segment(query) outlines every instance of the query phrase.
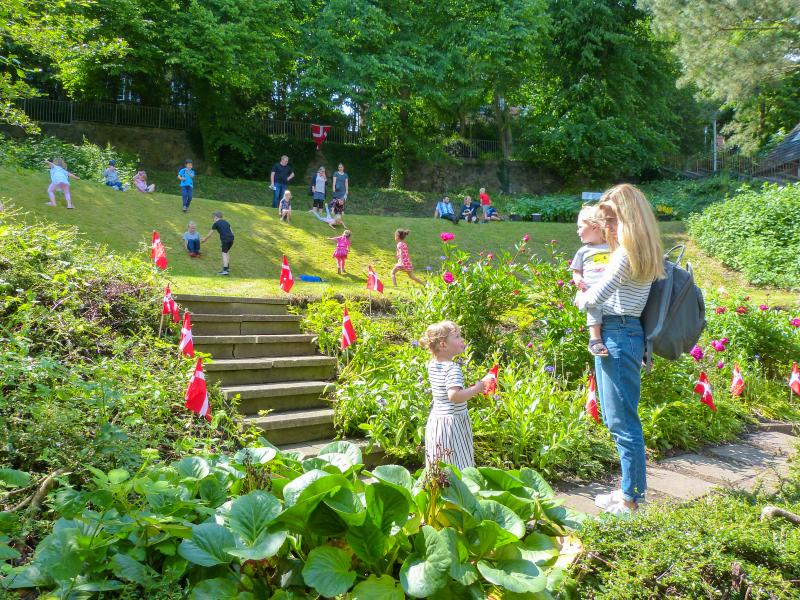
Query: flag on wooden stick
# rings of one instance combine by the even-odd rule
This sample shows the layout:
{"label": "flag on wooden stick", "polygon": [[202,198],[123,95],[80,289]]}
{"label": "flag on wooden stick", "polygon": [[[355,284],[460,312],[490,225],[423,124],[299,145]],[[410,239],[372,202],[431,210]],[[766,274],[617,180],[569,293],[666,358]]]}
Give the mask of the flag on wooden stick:
{"label": "flag on wooden stick", "polygon": [[701,372],[698,381],[697,381],[694,389],[695,393],[700,395],[701,402],[709,406],[712,411],[717,410],[713,400],[712,389],[705,372]]}
{"label": "flag on wooden stick", "polygon": [[193,339],[190,316],[189,312],[185,310],[183,322],[180,334],[179,347],[179,351],[185,355],[190,357],[194,357]]}
{"label": "flag on wooden stick", "polygon": [[209,421],[211,420],[211,413],[207,390],[206,382],[202,364],[202,359],[198,358],[194,372],[191,378],[185,394],[185,407],[204,417]]}
{"label": "flag on wooden stick", "polygon": [[372,265],[368,265],[368,270],[367,289],[371,291],[375,291],[381,293],[383,293],[384,286],[373,269]]}
{"label": "flag on wooden stick", "polygon": [[342,335],[340,346],[342,350],[346,349],[356,341],[357,337],[348,312],[345,306],[343,314]]}
{"label": "flag on wooden stick", "polygon": [[166,285],[162,306],[162,315],[171,314],[175,323],[176,323],[180,320],[178,307],[176,302],[172,296],[169,284]]}

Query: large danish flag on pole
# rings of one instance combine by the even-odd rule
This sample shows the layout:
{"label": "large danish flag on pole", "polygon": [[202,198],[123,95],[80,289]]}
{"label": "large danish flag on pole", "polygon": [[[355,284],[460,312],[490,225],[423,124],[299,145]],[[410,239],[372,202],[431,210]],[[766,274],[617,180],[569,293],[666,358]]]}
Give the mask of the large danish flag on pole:
{"label": "large danish flag on pole", "polygon": [[319,151],[323,142],[325,141],[330,130],[331,126],[312,124],[311,127],[312,138],[313,138],[316,144],[316,150]]}

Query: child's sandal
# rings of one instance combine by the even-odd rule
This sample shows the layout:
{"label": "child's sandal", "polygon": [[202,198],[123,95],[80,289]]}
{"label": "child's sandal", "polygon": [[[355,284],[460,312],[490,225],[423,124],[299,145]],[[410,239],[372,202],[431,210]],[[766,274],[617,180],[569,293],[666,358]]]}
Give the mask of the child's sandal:
{"label": "child's sandal", "polygon": [[599,339],[589,341],[588,349],[592,355],[604,357],[609,355],[608,350],[603,341]]}

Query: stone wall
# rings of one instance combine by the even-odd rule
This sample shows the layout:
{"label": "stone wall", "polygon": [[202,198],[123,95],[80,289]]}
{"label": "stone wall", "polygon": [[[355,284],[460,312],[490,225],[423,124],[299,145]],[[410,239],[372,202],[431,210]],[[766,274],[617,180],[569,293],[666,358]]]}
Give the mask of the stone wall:
{"label": "stone wall", "polygon": [[[44,123],[40,125],[42,134],[55,137],[73,144],[81,144],[84,137],[91,142],[100,146],[110,144],[120,151],[138,155],[142,168],[156,170],[172,170],[180,168],[185,158],[193,158],[195,169],[202,169],[203,165],[193,150],[187,131],[121,126],[84,122],[74,122],[70,124],[50,124]],[[2,131],[15,137],[24,137],[24,132],[17,128],[3,127]]]}
{"label": "stone wall", "polygon": [[[466,159],[459,163],[416,163],[407,170],[404,187],[411,190],[449,193],[453,191],[474,188],[476,194],[479,187],[485,187],[491,193],[500,191],[503,187],[501,180],[501,161],[483,161]],[[519,161],[506,161],[508,184],[506,193],[520,193],[541,194],[556,190],[560,183],[556,176]]]}

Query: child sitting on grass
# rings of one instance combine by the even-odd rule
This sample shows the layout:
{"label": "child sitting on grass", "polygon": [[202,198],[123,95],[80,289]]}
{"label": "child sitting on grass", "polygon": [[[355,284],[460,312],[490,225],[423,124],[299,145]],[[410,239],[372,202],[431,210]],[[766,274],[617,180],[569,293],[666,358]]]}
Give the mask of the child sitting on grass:
{"label": "child sitting on grass", "polygon": [[397,286],[396,274],[399,270],[407,273],[410,279],[421,285],[425,286],[424,282],[417,278],[413,272],[413,266],[410,260],[408,246],[404,241],[410,232],[408,229],[397,229],[395,233],[396,249],[396,254],[397,264],[391,269],[391,276],[393,285]]}
{"label": "child sitting on grass", "polygon": [[461,367],[453,359],[464,351],[465,344],[457,325],[451,321],[442,321],[428,327],[420,340],[421,345],[430,351],[432,357],[427,366],[429,381],[433,398],[432,406],[425,431],[425,446],[426,468],[441,461],[455,466],[459,469],[475,466],[472,429],[466,401],[485,391],[485,382],[480,380],[470,387],[464,387],[464,378]]}
{"label": "child sitting on grass", "polygon": [[[577,223],[578,227],[577,232],[580,239],[584,244],[576,253],[571,263],[571,269],[573,273],[573,280],[580,291],[585,291],[602,279],[606,268],[609,264],[610,256],[609,248],[604,237],[604,217],[600,209],[596,206],[585,206],[580,211]],[[602,306],[587,308],[587,323],[589,330],[589,351],[595,356],[608,356],[608,350],[603,342],[601,333],[602,323]]]}
{"label": "child sitting on grass", "polygon": [[292,211],[291,206],[291,202],[292,196],[291,191],[286,190],[281,200],[278,207],[280,219],[287,223],[289,223]]}
{"label": "child sitting on grass", "polygon": [[52,161],[47,160],[43,161],[50,167],[50,173],[51,183],[47,191],[49,198],[47,205],[55,207],[57,206],[55,195],[55,191],[62,191],[66,200],[68,209],[73,209],[75,208],[72,202],[70,191],[70,178],[81,179],[67,170],[67,166],[64,160],[60,158],[57,158]]}
{"label": "child sitting on grass", "polygon": [[184,245],[186,250],[192,258],[201,256],[200,249],[200,242],[201,244],[200,236],[194,221],[190,221],[187,226],[187,230],[183,235]]}
{"label": "child sitting on grass", "polygon": [[205,243],[213,234],[215,230],[218,232],[220,238],[222,258],[222,270],[216,274],[226,276],[230,275],[229,270],[229,252],[234,242],[234,236],[230,225],[227,221],[223,219],[223,213],[220,211],[215,211],[212,215],[214,221],[212,225],[211,230],[205,237],[201,239],[201,243]]}
{"label": "child sitting on grass", "polygon": [[121,191],[125,191],[125,187],[119,178],[119,174],[117,169],[115,160],[110,160],[107,167],[102,173],[105,180],[105,185]]}
{"label": "child sitting on grass", "polygon": [[328,238],[327,240],[336,241],[337,245],[333,255],[337,262],[337,274],[346,274],[345,265],[346,260],[349,253],[351,232],[350,230],[345,230],[341,236]]}

